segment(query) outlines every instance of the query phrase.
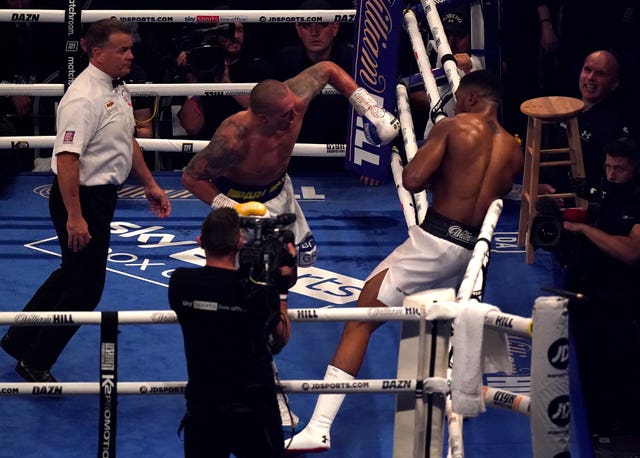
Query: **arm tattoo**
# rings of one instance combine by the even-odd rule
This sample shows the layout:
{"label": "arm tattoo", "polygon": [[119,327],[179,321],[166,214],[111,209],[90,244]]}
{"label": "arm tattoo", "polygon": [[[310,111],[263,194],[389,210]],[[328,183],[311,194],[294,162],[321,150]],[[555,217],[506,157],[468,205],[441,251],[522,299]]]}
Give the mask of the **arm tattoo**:
{"label": "arm tattoo", "polygon": [[321,71],[316,67],[313,66],[308,68],[296,76],[286,81],[286,83],[291,89],[295,93],[302,98],[306,100],[310,100],[320,93],[329,81],[329,75],[325,72]]}
{"label": "arm tattoo", "polygon": [[[244,152],[238,148],[240,142],[231,140],[225,136],[216,133],[208,145],[194,156],[187,166],[185,172],[198,179],[205,180],[214,179],[224,174],[226,170],[239,164],[244,158]],[[234,122],[226,121],[224,124],[228,127],[235,128],[238,138],[242,138],[245,129]]]}

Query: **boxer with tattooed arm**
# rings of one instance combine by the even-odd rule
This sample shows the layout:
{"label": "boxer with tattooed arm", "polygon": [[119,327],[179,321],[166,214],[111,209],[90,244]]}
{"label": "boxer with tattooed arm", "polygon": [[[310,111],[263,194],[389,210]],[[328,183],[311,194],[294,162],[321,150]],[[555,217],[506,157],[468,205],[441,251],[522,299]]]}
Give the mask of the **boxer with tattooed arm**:
{"label": "boxer with tattooed arm", "polygon": [[332,62],[323,61],[306,69],[294,77],[283,82],[269,79],[258,83],[250,93],[248,109],[232,115],[222,122],[208,145],[194,156],[184,171],[182,180],[186,188],[192,192],[201,200],[213,208],[235,206],[238,202],[257,201],[264,203],[269,214],[294,213],[297,217],[290,229],[294,232],[299,265],[307,267],[316,261],[316,244],[306,220],[295,198],[292,184],[287,172],[292,153],[300,132],[303,118],[311,100],[320,93],[326,85],[330,85],[347,97],[354,108],[364,119],[365,131],[370,142],[376,144],[391,142],[399,133],[399,124],[396,118],[379,106],[373,97],[356,83],[344,70]]}

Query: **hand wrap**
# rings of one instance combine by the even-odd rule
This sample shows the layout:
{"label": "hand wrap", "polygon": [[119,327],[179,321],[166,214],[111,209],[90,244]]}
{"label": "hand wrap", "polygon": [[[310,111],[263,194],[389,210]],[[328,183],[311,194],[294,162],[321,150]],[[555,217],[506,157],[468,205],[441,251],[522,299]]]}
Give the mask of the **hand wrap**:
{"label": "hand wrap", "polygon": [[211,204],[211,209],[215,209],[223,207],[235,208],[239,203],[222,193],[215,196]]}

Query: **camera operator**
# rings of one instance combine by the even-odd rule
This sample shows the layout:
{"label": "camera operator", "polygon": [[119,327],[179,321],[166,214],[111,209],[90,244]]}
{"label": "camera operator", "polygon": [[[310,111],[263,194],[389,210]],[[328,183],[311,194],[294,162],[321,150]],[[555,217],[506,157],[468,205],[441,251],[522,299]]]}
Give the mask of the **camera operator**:
{"label": "camera operator", "polygon": [[[213,27],[193,31],[188,39],[184,40],[189,49],[182,49],[176,60],[177,66],[183,69],[185,82],[194,83],[245,83],[256,82],[275,76],[275,70],[272,64],[261,58],[250,55],[246,41],[246,24],[239,23],[223,23]],[[204,140],[210,140],[220,123],[230,115],[248,107],[248,95],[222,96],[191,96],[186,98],[178,114],[178,118],[182,126],[191,137]],[[190,42],[195,45],[189,47]]]}
{"label": "camera operator", "polygon": [[276,397],[276,385],[272,364],[272,354],[279,352],[288,341],[290,324],[287,313],[286,292],[296,279],[293,243],[282,244],[279,248],[287,253],[289,258],[273,269],[273,274],[261,279],[251,277],[251,269],[237,265],[236,260],[241,258],[244,245],[258,246],[261,240],[244,242],[242,235],[240,215],[233,208],[220,208],[210,212],[203,222],[198,242],[205,252],[206,264],[199,268],[178,268],[172,273],[168,291],[170,306],[176,312],[183,333],[188,375],[186,394],[187,410],[180,427],[184,429],[184,451],[186,457],[223,457],[232,453],[239,458],[268,457],[279,457],[283,455],[283,437],[280,414]]}
{"label": "camera operator", "polygon": [[[563,243],[572,244],[571,255],[566,266],[565,289],[586,295],[587,300],[573,305],[570,311],[572,335],[575,343],[589,426],[593,436],[640,435],[640,425],[637,414],[640,398],[637,386],[640,375],[640,291],[637,282],[640,278],[640,145],[629,137],[623,137],[605,145],[605,174],[600,189],[592,190],[585,222],[567,221],[565,213]],[[602,381],[602,375],[615,368],[621,371],[614,384]]]}

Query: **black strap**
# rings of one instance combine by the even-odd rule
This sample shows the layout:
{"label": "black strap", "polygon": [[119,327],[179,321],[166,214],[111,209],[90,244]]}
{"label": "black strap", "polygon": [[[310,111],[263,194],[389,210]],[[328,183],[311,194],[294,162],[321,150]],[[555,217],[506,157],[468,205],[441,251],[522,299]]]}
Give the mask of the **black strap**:
{"label": "black strap", "polygon": [[98,458],[116,458],[116,428],[117,406],[117,345],[118,323],[118,312],[101,312],[100,357],[100,411],[99,415]]}

